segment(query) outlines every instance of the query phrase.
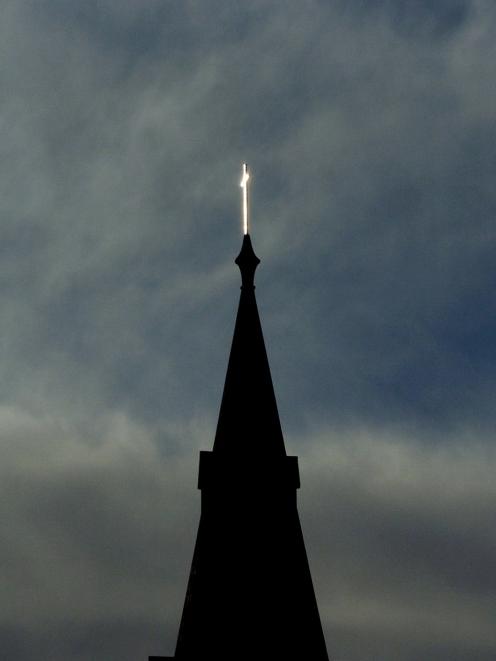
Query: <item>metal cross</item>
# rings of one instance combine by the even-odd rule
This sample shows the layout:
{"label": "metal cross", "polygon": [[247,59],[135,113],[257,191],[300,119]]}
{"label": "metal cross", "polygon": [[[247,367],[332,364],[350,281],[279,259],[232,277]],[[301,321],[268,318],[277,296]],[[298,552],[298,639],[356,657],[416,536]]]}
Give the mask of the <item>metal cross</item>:
{"label": "metal cross", "polygon": [[242,170],[242,177],[240,185],[243,190],[243,230],[245,235],[248,234],[248,181],[250,177],[246,163],[243,163]]}

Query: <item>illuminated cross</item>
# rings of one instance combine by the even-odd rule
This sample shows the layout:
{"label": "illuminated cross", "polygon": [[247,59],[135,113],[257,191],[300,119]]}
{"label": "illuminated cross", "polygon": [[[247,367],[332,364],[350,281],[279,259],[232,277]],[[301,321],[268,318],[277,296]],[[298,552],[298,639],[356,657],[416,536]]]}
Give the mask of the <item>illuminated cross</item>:
{"label": "illuminated cross", "polygon": [[248,234],[248,181],[250,177],[246,163],[243,163],[242,170],[242,177],[240,185],[243,190],[243,230],[245,235]]}

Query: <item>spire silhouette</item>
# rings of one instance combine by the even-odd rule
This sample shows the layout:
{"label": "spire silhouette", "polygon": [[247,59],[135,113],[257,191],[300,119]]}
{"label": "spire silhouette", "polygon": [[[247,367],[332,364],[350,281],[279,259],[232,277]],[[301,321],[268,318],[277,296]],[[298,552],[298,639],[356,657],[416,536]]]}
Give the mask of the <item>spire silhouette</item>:
{"label": "spire silhouette", "polygon": [[214,445],[214,452],[225,452],[234,453],[249,450],[271,455],[285,455],[284,443],[264,340],[255,296],[254,275],[260,260],[254,253],[249,233],[243,237],[242,250],[234,262],[240,267],[242,282],[241,293],[220,411]]}
{"label": "spire silhouette", "polygon": [[298,515],[296,493],[300,485],[297,458],[286,454],[255,296],[254,275],[260,260],[255,256],[249,235],[244,235],[241,252],[235,261],[241,269],[242,287],[213,450],[201,452],[198,486],[201,491],[201,513],[198,532],[174,657],[149,657],[150,660],[173,659],[188,661],[328,661],[328,657]]}

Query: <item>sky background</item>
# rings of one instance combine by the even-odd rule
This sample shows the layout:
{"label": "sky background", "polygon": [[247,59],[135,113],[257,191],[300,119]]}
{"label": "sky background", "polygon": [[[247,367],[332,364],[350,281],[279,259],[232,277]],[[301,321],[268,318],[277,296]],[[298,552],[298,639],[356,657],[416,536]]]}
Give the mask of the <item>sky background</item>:
{"label": "sky background", "polygon": [[300,457],[299,509],[331,661],[493,661],[496,657],[496,317],[495,313],[496,269],[496,5],[489,0],[250,0],[3,0],[0,12],[0,548],[0,645],[2,659],[21,661],[144,661],[149,654],[173,654],[199,515],[198,451],[212,447],[239,293],[239,273],[233,262],[241,243],[239,176],[242,160],[252,167],[252,241],[262,263],[257,272],[257,295],[287,449]]}

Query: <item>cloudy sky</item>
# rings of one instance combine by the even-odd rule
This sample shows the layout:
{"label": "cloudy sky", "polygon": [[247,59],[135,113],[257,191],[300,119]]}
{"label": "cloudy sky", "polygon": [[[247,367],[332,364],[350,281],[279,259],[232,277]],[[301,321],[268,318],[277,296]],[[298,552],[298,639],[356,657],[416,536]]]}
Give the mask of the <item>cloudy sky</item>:
{"label": "cloudy sky", "polygon": [[0,286],[1,303],[0,454],[0,643],[2,659],[22,661],[136,661],[173,652],[199,514],[198,451],[212,446],[239,292],[239,275],[233,263],[241,241],[239,173],[244,159],[252,166],[252,239],[262,263],[257,275],[257,294],[288,453],[300,455],[300,513],[330,656],[333,661],[491,661],[496,657],[496,318],[494,313],[496,284],[496,5],[489,0],[280,0],[3,0],[0,16]]}

